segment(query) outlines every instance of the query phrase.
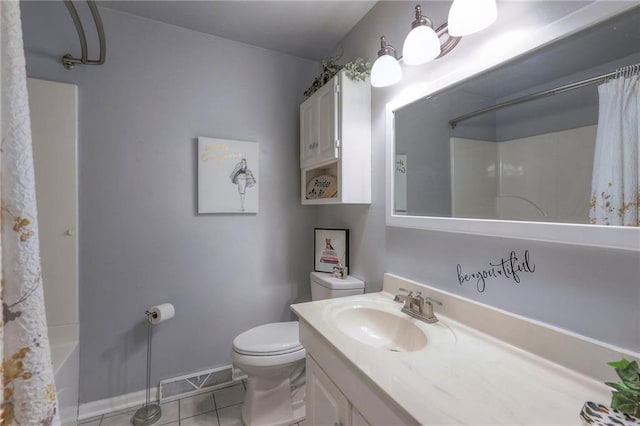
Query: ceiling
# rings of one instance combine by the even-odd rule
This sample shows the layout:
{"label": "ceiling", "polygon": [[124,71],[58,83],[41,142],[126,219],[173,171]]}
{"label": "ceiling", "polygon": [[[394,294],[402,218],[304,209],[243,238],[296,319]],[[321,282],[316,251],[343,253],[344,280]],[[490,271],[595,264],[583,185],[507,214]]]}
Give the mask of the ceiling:
{"label": "ceiling", "polygon": [[210,1],[135,1],[99,1],[101,6],[232,40],[313,60],[318,60],[331,53],[334,48],[374,5],[376,1]]}

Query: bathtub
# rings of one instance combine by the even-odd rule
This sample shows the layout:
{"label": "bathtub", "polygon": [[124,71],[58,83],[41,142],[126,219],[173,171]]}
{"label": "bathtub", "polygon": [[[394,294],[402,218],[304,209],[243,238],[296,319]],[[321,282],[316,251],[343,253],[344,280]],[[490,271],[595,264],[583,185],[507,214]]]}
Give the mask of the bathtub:
{"label": "bathtub", "polygon": [[70,325],[50,326],[48,330],[53,365],[60,417],[62,425],[67,426],[76,425],[78,409],[79,365],[79,336],[77,323]]}

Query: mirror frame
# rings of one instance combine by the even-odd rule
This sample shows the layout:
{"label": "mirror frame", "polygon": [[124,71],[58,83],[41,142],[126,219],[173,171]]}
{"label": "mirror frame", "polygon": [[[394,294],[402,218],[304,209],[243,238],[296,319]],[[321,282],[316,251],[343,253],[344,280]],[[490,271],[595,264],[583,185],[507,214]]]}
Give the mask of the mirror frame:
{"label": "mirror frame", "polygon": [[462,233],[593,246],[627,250],[640,251],[640,227],[605,226],[599,225],[498,220],[400,215],[394,213],[394,172],[395,162],[394,111],[413,102],[440,91],[542,46],[553,42],[638,6],[637,2],[609,2],[605,0],[598,0],[575,12],[537,29],[536,37],[528,37],[516,46],[504,49],[499,57],[489,58],[474,62],[437,79],[418,83],[404,90],[386,104],[385,119],[386,156],[385,160],[386,178],[386,226]]}

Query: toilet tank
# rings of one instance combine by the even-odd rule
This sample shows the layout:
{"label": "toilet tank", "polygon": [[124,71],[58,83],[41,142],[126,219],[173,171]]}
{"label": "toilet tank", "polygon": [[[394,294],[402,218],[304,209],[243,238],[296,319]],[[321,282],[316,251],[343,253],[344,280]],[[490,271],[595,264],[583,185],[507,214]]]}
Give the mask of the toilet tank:
{"label": "toilet tank", "polygon": [[313,301],[348,296],[355,295],[364,293],[364,281],[349,275],[346,279],[335,278],[331,273],[315,272],[311,272],[310,277],[311,296]]}

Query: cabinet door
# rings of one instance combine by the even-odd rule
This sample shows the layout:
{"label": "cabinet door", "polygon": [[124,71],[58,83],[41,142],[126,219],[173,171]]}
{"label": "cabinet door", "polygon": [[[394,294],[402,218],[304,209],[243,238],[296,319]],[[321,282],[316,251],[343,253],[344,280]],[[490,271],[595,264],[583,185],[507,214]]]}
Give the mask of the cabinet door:
{"label": "cabinet door", "polygon": [[337,154],[336,145],[338,105],[337,104],[338,98],[336,92],[337,82],[337,78],[334,79],[321,88],[315,95],[317,100],[318,116],[318,122],[317,149],[315,161],[319,163],[337,158]]}
{"label": "cabinet door", "polygon": [[306,365],[306,419],[305,423],[316,426],[350,426],[351,422],[350,413],[350,404],[346,398],[328,377],[313,360],[310,356],[307,356]]}
{"label": "cabinet door", "polygon": [[317,146],[317,123],[318,117],[317,104],[316,99],[312,97],[300,105],[300,159],[301,167],[304,167],[313,162]]}

